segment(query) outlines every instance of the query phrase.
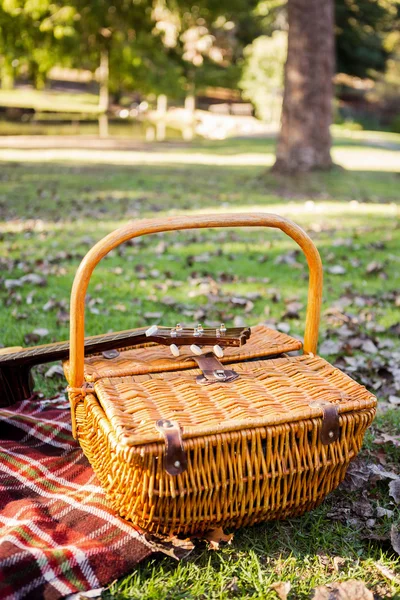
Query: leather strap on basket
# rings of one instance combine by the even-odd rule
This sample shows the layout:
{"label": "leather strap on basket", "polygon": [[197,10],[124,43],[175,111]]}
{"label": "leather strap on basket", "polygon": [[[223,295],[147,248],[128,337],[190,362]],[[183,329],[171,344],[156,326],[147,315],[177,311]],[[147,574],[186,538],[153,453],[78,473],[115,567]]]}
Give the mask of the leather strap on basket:
{"label": "leather strap on basket", "polygon": [[220,362],[212,352],[211,352],[198,356],[192,356],[191,359],[195,360],[202,372],[202,375],[197,376],[196,380],[199,384],[224,383],[228,383],[238,378],[239,376],[236,372],[230,369],[226,369]]}
{"label": "leather strap on basket", "polygon": [[311,408],[322,408],[323,412],[322,424],[321,428],[320,437],[322,444],[327,445],[337,440],[340,434],[339,419],[338,409],[336,405],[326,401],[316,401],[309,404]]}
{"label": "leather strap on basket", "polygon": [[175,421],[164,419],[156,421],[156,428],[163,435],[165,442],[164,468],[169,475],[176,476],[187,470],[187,458],[183,446],[180,425]]}

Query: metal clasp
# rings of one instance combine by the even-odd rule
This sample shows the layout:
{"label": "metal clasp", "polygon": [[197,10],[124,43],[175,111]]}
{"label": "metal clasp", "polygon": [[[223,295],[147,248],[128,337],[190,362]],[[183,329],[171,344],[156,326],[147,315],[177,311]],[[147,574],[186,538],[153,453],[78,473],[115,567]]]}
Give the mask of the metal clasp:
{"label": "metal clasp", "polygon": [[190,357],[196,361],[203,374],[196,377],[196,381],[200,384],[222,383],[227,383],[233,381],[239,377],[237,373],[231,369],[225,369],[223,366],[213,353],[210,352],[203,355]]}

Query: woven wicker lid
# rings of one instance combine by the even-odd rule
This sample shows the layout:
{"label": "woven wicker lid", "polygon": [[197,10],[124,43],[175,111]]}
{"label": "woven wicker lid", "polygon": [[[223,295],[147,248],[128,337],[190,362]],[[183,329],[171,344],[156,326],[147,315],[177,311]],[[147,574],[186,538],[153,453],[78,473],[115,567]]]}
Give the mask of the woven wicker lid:
{"label": "woven wicker lid", "polygon": [[234,363],[232,367],[240,377],[231,383],[214,383],[210,385],[200,385],[195,380],[200,371],[196,369],[100,379],[95,384],[95,393],[120,444],[131,446],[160,441],[162,437],[154,425],[158,419],[168,419],[177,421],[181,427],[183,438],[200,436],[270,425],[277,425],[322,416],[322,407],[311,407],[310,403],[322,401],[336,403],[339,413],[370,408],[376,406],[376,398],[362,386],[320,357],[311,355],[303,355],[258,361]]}
{"label": "woven wicker lid", "polygon": [[[188,347],[181,347],[181,355],[177,358],[172,357],[168,347],[155,344],[142,345],[120,352],[119,356],[110,360],[105,358],[101,355],[86,357],[84,366],[85,380],[89,382],[94,382],[104,377],[124,376],[156,372],[172,371],[193,368],[197,364],[192,360],[187,360],[193,355]],[[261,324],[251,328],[251,336],[245,346],[226,348],[221,362],[227,364],[233,361],[237,362],[254,358],[271,356],[285,352],[300,350],[302,346],[301,341],[281,332],[272,329]],[[70,368],[69,361],[64,361],[64,369],[67,380],[69,381]]]}

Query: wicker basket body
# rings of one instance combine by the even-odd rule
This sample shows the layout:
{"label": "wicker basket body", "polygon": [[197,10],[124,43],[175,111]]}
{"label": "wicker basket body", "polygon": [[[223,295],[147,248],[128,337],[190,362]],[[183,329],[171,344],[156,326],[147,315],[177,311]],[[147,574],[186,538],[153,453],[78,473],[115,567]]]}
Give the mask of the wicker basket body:
{"label": "wicker basket body", "polygon": [[[240,377],[226,389],[220,384],[199,388],[195,378],[200,371],[194,370],[100,379],[95,386],[95,394],[88,394],[76,409],[78,439],[107,493],[108,499],[119,514],[144,529],[166,533],[195,533],[219,526],[242,526],[260,521],[298,515],[318,505],[343,479],[349,462],[359,452],[365,431],[375,415],[375,398],[362,387],[320,358],[303,356],[233,364]],[[154,424],[159,417],[174,418],[182,425],[184,448],[188,458],[188,470],[173,478],[163,469],[164,443],[159,441]],[[308,405],[322,396],[339,405],[340,438],[327,446],[321,443],[322,410]]]}
{"label": "wicker basket body", "polygon": [[[222,361],[239,376],[233,381],[200,385],[197,379],[201,372],[185,350],[179,358],[172,358],[165,346],[145,345],[127,350],[109,361],[100,356],[83,359],[83,322],[78,321],[83,312],[84,291],[76,286],[72,314],[78,313],[71,330],[71,360],[64,365],[67,378],[71,386],[69,394],[75,434],[106,491],[108,500],[121,517],[146,530],[165,533],[198,533],[216,527],[238,527],[262,521],[298,515],[318,505],[343,479],[348,465],[360,449],[365,431],[375,416],[376,398],[362,386],[315,354],[317,324],[309,313],[303,354],[288,357],[287,352],[301,349],[300,341],[262,326],[253,327],[250,339],[244,347],[228,349]],[[166,441],[155,424],[161,420],[170,420],[179,424],[182,445],[187,461],[187,469],[174,476],[166,471]],[[327,442],[322,435],[326,416],[325,406],[334,407],[339,424],[334,439]],[[319,314],[320,300],[311,294],[315,314]],[[97,251],[88,271],[87,278],[101,257]],[[82,283],[82,271],[78,276],[78,282]],[[74,311],[81,301],[81,311]]]}

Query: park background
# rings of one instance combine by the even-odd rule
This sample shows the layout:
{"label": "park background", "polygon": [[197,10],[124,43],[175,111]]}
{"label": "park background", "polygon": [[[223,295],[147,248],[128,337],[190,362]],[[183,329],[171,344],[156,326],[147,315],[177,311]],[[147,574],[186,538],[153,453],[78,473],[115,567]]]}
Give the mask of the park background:
{"label": "park background", "polygon": [[[131,219],[205,212],[267,211],[289,217],[304,227],[319,248],[326,271],[320,353],[366,386],[379,397],[379,415],[367,435],[356,478],[329,497],[322,507],[299,519],[266,524],[236,532],[233,543],[213,553],[201,545],[179,565],[171,557],[153,557],[102,593],[107,598],[309,598],[313,588],[359,578],[379,599],[400,597],[399,493],[392,495],[387,479],[374,479],[369,465],[376,464],[400,478],[400,230],[399,226],[400,140],[400,7],[396,0],[239,0],[165,1],[138,0],[100,1],[0,0],[0,342],[2,346],[30,345],[68,338],[70,287],[80,259],[99,238]],[[224,231],[165,234],[138,240],[111,253],[95,271],[87,299],[87,335],[158,322],[251,325],[261,322],[301,338],[304,324],[307,282],[306,263],[291,242],[275,231]],[[60,366],[37,368],[37,389],[45,398],[66,393]]]}

